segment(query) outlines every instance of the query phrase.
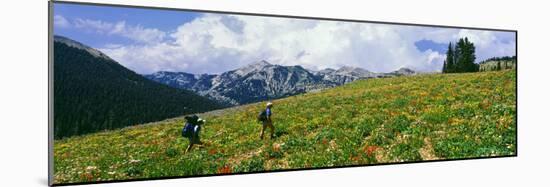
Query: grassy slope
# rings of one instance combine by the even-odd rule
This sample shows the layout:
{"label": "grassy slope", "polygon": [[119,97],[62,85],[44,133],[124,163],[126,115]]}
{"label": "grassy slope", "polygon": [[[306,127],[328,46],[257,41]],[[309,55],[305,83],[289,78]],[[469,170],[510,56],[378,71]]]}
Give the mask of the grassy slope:
{"label": "grassy slope", "polygon": [[264,103],[244,106],[221,115],[205,115],[207,123],[202,132],[202,138],[206,143],[205,147],[195,148],[189,154],[183,154],[188,142],[180,136],[183,120],[178,118],[140,126],[58,140],[54,143],[55,183],[193,175],[258,171],[310,167],[321,167],[411,161],[509,155],[515,154],[515,135],[516,77],[513,71],[460,74],[440,74],[382,79],[363,80],[317,93],[300,95],[274,101],[274,124],[277,128],[275,140],[259,140],[260,124],[254,120]]}

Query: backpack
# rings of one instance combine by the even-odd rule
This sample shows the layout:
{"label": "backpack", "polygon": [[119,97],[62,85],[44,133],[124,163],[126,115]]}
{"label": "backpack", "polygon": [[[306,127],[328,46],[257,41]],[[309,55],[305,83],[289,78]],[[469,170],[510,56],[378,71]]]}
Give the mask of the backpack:
{"label": "backpack", "polygon": [[263,122],[267,120],[267,112],[265,109],[261,111],[257,118],[259,120],[257,121]]}
{"label": "backpack", "polygon": [[190,123],[186,123],[182,130],[182,136],[185,137],[190,137],[192,134],[194,130],[194,125]]}

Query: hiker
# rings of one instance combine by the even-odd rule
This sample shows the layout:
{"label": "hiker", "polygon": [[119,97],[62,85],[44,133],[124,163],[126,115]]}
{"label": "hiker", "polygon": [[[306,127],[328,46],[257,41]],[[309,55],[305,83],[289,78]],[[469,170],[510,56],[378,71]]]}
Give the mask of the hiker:
{"label": "hiker", "polygon": [[274,128],[271,117],[272,116],[272,112],[271,109],[273,105],[270,101],[266,105],[266,109],[261,112],[259,116],[259,119],[262,123],[262,130],[261,132],[260,139],[263,139],[264,133],[266,129],[266,128],[270,128],[271,132],[270,131],[271,135],[270,138],[273,139],[274,137]]}
{"label": "hiker", "polygon": [[204,123],[206,121],[202,119],[195,115],[191,115],[193,116],[187,116],[185,117],[186,121],[184,128],[182,130],[182,135],[183,137],[187,137],[189,140],[189,145],[185,152],[186,153],[191,150],[194,144],[203,144],[200,140],[199,133],[201,129],[201,127]]}

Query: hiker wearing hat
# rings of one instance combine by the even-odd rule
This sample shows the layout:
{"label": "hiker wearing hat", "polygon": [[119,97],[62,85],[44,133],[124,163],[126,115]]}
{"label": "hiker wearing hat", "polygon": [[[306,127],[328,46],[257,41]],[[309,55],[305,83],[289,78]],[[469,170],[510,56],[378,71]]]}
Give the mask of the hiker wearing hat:
{"label": "hiker wearing hat", "polygon": [[264,133],[266,129],[266,128],[270,128],[271,132],[271,139],[273,139],[274,135],[274,127],[272,123],[272,118],[271,120],[272,113],[271,109],[273,105],[270,101],[266,105],[266,109],[261,112],[259,118],[259,119],[262,123],[262,129],[260,137],[260,139],[263,139]]}
{"label": "hiker wearing hat", "polygon": [[194,144],[203,144],[200,140],[199,133],[201,129],[201,127],[204,123],[206,121],[202,119],[195,115],[191,116],[187,116],[185,117],[186,121],[186,123],[182,131],[182,135],[183,137],[187,137],[189,140],[189,145],[185,152],[186,154],[192,148]]}

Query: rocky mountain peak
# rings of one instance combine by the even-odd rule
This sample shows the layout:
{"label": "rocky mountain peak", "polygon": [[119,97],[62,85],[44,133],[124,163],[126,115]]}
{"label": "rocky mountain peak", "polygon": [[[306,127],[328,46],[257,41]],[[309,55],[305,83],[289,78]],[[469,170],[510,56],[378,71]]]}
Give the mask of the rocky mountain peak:
{"label": "rocky mountain peak", "polygon": [[362,77],[363,76],[367,76],[371,74],[371,72],[367,70],[357,67],[348,66],[344,66],[338,69],[339,70],[334,71],[334,73],[342,75],[347,75],[358,76]]}
{"label": "rocky mountain peak", "polygon": [[393,72],[393,73],[397,73],[403,75],[408,75],[415,74],[416,72],[408,68],[404,67],[403,67],[399,69]]}
{"label": "rocky mountain peak", "polygon": [[266,66],[273,65],[265,60],[262,60],[254,63],[252,63],[252,65],[261,66]]}
{"label": "rocky mountain peak", "polygon": [[235,73],[241,76],[242,76],[246,75],[250,73],[259,71],[267,67],[274,66],[268,62],[264,60],[262,60],[254,63],[252,63],[246,66],[235,70]]}

